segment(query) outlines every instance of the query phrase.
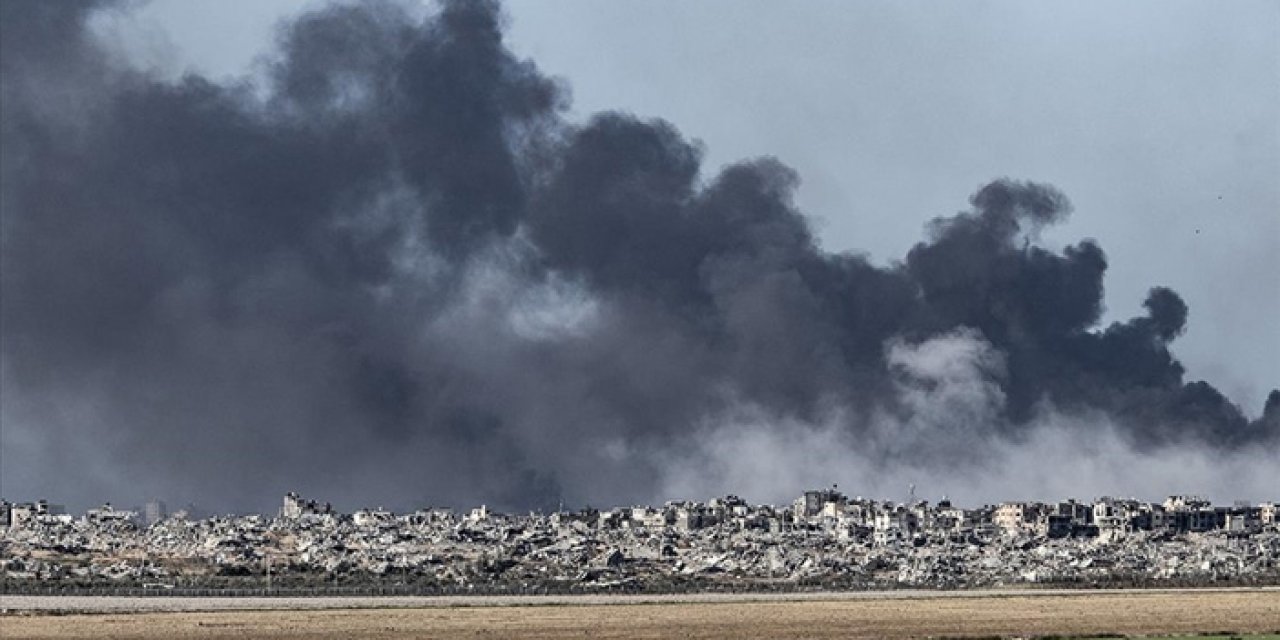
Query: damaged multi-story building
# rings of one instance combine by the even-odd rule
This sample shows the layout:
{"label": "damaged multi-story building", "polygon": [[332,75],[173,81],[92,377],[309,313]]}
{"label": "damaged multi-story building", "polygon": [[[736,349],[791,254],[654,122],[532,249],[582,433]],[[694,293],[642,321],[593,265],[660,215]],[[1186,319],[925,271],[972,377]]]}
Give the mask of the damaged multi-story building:
{"label": "damaged multi-story building", "polygon": [[1218,506],[1192,496],[1172,496],[1161,503],[1106,497],[1092,501],[1010,502],[964,509],[948,500],[896,502],[845,496],[833,488],[806,492],[788,506],[754,505],[737,496],[610,509],[504,515],[483,505],[460,514],[451,509],[425,508],[401,515],[379,507],[342,514],[328,504],[288,493],[277,516],[190,518],[183,511],[161,518],[103,505],[75,518],[45,501],[12,504],[0,500],[0,547],[9,588],[37,585],[163,584],[170,587],[259,586],[269,572],[275,588],[373,584],[429,592],[449,589],[484,590],[770,588],[966,587],[1019,583],[1080,584],[1280,583],[1280,541],[1275,502]]}

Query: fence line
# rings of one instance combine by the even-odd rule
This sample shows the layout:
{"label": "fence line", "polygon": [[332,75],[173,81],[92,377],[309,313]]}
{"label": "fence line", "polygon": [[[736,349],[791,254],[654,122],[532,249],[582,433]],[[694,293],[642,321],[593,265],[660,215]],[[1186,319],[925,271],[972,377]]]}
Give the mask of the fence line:
{"label": "fence line", "polygon": [[[0,587],[0,593],[17,595],[149,597],[283,597],[350,596],[424,596],[591,595],[608,594],[675,595],[702,593],[796,593],[828,591],[850,591],[920,589],[921,586],[882,582],[797,581],[770,583],[741,583],[631,584],[596,586],[588,584],[496,585],[336,585],[293,587],[201,587],[179,586],[169,588],[105,585],[55,585],[9,580]],[[1113,580],[1062,582],[1018,586],[1029,588],[1168,587],[1280,586],[1280,576],[1261,576],[1256,579],[1209,580],[1144,580],[1134,576],[1117,576]]]}
{"label": "fence line", "polygon": [[762,593],[788,593],[821,591],[835,589],[862,589],[886,587],[867,584],[806,584],[792,583],[758,584],[622,585],[596,586],[578,584],[523,586],[491,585],[460,586],[450,585],[336,586],[251,588],[245,587],[188,587],[154,588],[116,586],[50,585],[9,582],[0,591],[5,594],[79,596],[175,597],[264,597],[357,596],[454,596],[620,594]]}

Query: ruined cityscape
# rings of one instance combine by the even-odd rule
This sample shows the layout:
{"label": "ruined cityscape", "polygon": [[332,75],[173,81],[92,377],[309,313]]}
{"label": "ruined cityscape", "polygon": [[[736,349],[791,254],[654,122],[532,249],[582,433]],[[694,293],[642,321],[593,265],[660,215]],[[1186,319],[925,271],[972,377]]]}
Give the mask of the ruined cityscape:
{"label": "ruined cityscape", "polygon": [[77,517],[48,502],[0,503],[0,548],[7,593],[105,588],[128,589],[159,594],[192,589],[254,590],[280,593],[323,589],[388,590],[411,593],[509,593],[751,591],[823,589],[963,588],[1013,586],[1153,586],[1280,584],[1280,533],[1276,502],[1217,506],[1195,496],[1171,496],[1161,503],[1104,497],[1091,501],[1011,502],[966,509],[947,500],[894,502],[846,496],[834,488],[808,491],[787,506],[753,505],[733,495],[704,502],[669,502],[664,505],[503,515],[481,506],[465,512],[433,507],[399,515],[380,508],[339,513],[326,503],[287,493],[277,514],[195,518],[183,509],[170,514],[159,500],[132,511],[105,505]]}

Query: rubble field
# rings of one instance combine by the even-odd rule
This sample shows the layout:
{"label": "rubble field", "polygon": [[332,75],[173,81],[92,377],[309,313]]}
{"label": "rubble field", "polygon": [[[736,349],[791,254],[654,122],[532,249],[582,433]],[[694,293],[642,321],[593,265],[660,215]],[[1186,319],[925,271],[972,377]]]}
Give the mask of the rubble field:
{"label": "rubble field", "polygon": [[[927,505],[894,505],[850,501],[824,491],[825,501],[802,498],[793,510],[748,506],[732,497],[709,504],[673,503],[667,506],[522,516],[498,515],[481,508],[461,517],[448,510],[424,510],[399,516],[377,509],[342,515],[290,495],[280,516],[166,517],[146,526],[106,510],[80,520],[62,516],[33,517],[0,532],[0,552],[6,593],[153,595],[392,595],[755,592],[900,589],[946,590],[1009,587],[1164,587],[1280,584],[1280,533],[1273,521],[1241,531],[1220,528],[1198,531],[1131,526],[1098,532],[1094,523],[1077,526],[1091,535],[1057,535],[1021,514],[1035,511],[1021,505],[1011,525],[999,518],[1014,511],[1009,507],[943,518],[958,510]],[[991,511],[1004,526],[990,523]]]}

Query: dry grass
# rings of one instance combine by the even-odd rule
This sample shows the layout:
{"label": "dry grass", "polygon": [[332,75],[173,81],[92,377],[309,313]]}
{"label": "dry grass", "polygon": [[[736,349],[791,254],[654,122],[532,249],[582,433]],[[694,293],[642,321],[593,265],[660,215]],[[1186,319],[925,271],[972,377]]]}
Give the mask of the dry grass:
{"label": "dry grass", "polygon": [[1280,592],[1273,590],[1210,591],[989,595],[970,597],[849,598],[832,600],[520,606],[476,606],[416,608],[53,615],[12,615],[0,618],[0,637],[7,638],[302,638],[651,638],[916,638],[935,637],[1082,636],[1106,634],[1195,634],[1213,632],[1259,633],[1280,631]]}

